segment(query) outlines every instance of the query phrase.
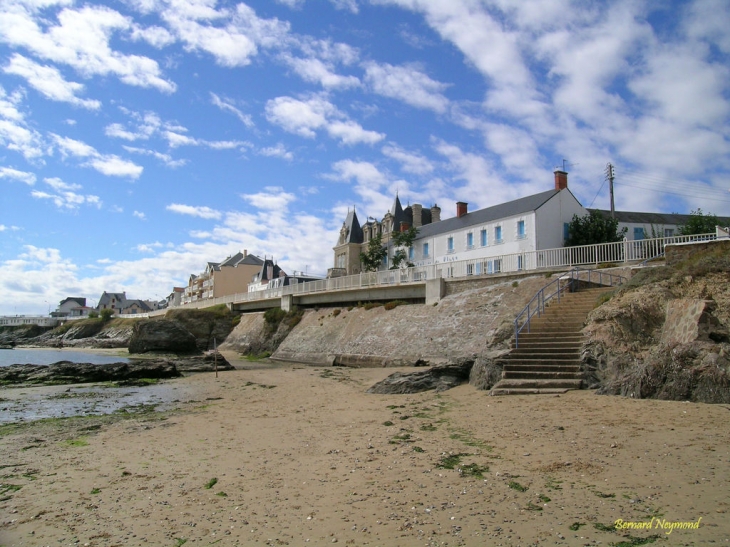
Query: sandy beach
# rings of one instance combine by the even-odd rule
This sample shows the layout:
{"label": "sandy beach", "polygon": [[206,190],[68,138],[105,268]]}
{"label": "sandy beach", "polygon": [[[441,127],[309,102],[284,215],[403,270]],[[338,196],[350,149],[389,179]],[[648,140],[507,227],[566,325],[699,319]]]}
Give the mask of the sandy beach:
{"label": "sandy beach", "polygon": [[177,410],[163,414],[147,413],[121,420],[96,423],[87,418],[5,430],[0,438],[0,546],[82,545],[86,546],[275,545],[469,546],[510,545],[640,545],[639,538],[655,538],[658,545],[728,544],[730,540],[730,410],[727,406],[627,399],[577,391],[558,396],[492,397],[467,385],[440,394],[372,395],[364,391],[396,369],[346,369],[238,362],[239,370],[195,375],[171,381],[186,388]]}

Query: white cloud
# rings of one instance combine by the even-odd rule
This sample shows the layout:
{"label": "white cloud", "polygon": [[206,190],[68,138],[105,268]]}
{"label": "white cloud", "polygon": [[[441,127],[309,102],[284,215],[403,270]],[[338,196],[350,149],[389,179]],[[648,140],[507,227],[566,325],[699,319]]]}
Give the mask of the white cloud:
{"label": "white cloud", "polygon": [[55,134],[51,134],[63,157],[68,157],[72,156],[82,158],[89,158],[85,162],[80,165],[91,167],[99,172],[108,176],[116,176],[127,177],[135,179],[139,178],[143,171],[143,167],[112,154],[101,154],[93,147],[81,141],[61,136]]}
{"label": "white cloud", "polygon": [[269,122],[278,125],[287,131],[309,138],[314,138],[317,130],[323,129],[332,137],[338,139],[344,144],[374,144],[385,138],[383,134],[363,129],[359,124],[350,120],[331,103],[323,97],[315,96],[305,100],[301,100],[290,97],[278,97],[267,102],[266,107],[266,115]]}
{"label": "white cloud", "polygon": [[166,210],[176,213],[186,215],[207,219],[220,219],[222,215],[221,212],[210,208],[206,206],[193,206],[173,203],[167,206]]}
{"label": "white cloud", "polygon": [[7,230],[14,231],[18,231],[22,228],[20,228],[16,226],[7,226],[3,224],[0,224],[0,232],[9,231]]}
{"label": "white cloud", "polygon": [[245,125],[248,127],[253,127],[254,125],[252,118],[250,115],[244,113],[234,106],[233,102],[228,99],[223,99],[214,93],[210,92],[211,98],[213,104],[222,110],[232,113]]}
{"label": "white cloud", "polygon": [[122,147],[129,152],[153,157],[161,161],[166,167],[175,168],[181,167],[187,164],[187,159],[174,159],[171,155],[151,150],[135,147],[125,146]]}
{"label": "white cloud", "polygon": [[259,149],[259,154],[270,157],[279,157],[288,161],[291,161],[293,158],[293,154],[289,151],[286,148],[282,143],[278,143],[275,147],[267,147]]}
{"label": "white cloud", "polygon": [[404,150],[400,147],[390,143],[382,148],[382,153],[386,156],[399,162],[403,171],[414,174],[423,175],[430,173],[434,170],[434,166],[431,160],[420,154],[411,153]]}
{"label": "white cloud", "polygon": [[156,26],[146,27],[141,27],[136,24],[132,26],[131,36],[133,40],[139,40],[144,41],[157,48],[160,49],[174,43],[175,39],[170,32],[169,32],[164,28]]}
{"label": "white cloud", "polygon": [[133,212],[133,216],[141,220],[146,220],[146,216],[145,213],[136,210],[134,211]]}
{"label": "white cloud", "polygon": [[36,181],[36,177],[34,173],[26,172],[7,167],[0,167],[0,178],[5,178],[22,182],[30,186],[34,185]]}
{"label": "white cloud", "polygon": [[25,116],[20,107],[24,98],[22,93],[16,92],[9,94],[0,85],[0,142],[10,150],[20,153],[27,159],[32,160],[43,156],[46,152],[46,146],[40,133],[33,129],[29,128],[25,120]]}
{"label": "white cloud", "polygon": [[281,56],[282,61],[294,70],[303,79],[308,82],[317,83],[328,89],[345,89],[360,86],[360,81],[357,77],[350,75],[341,75],[336,73],[333,64],[314,57],[304,58],[296,57],[286,53]]}
{"label": "white cloud", "polygon": [[[254,10],[244,4],[238,4],[235,10],[224,9],[216,10],[208,3],[185,0],[172,0],[163,10],[161,14],[175,35],[184,42],[186,49],[193,51],[203,51],[211,54],[219,65],[227,67],[245,66],[251,62],[251,58],[257,54],[259,46],[270,47],[281,43],[289,30],[289,25],[276,19],[262,19],[256,16]],[[214,22],[219,22],[221,26],[213,26]]]}
{"label": "white cloud", "polygon": [[39,64],[17,53],[12,56],[8,65],[3,68],[4,72],[25,78],[32,87],[51,100],[62,102],[67,102],[73,105],[97,111],[101,106],[101,102],[97,100],[83,99],[77,97],[77,93],[83,91],[84,85],[79,83],[66,81],[57,68]]}
{"label": "white cloud", "polygon": [[384,96],[400,100],[414,107],[429,109],[442,114],[448,109],[449,101],[442,93],[449,86],[432,79],[415,66],[395,66],[385,63],[380,64],[368,61],[365,65],[365,80],[370,86],[374,92]]}
{"label": "white cloud", "polygon": [[130,19],[109,8],[101,6],[85,6],[75,9],[69,6],[59,12],[55,18],[50,12],[44,12],[43,18],[33,6],[11,0],[0,14],[0,39],[12,47],[24,47],[37,57],[58,63],[67,64],[84,76],[99,76],[114,75],[121,81],[129,85],[155,88],[166,93],[175,92],[175,84],[163,78],[158,63],[147,57],[136,55],[125,55],[112,49],[110,45],[115,33],[126,32],[133,28]]}
{"label": "white cloud", "polygon": [[245,194],[240,196],[256,208],[274,211],[282,211],[286,209],[290,203],[296,200],[294,195],[285,191],[280,187],[266,187],[263,192],[252,194]]}
{"label": "white cloud", "polygon": [[92,205],[100,208],[102,203],[98,195],[86,195],[75,192],[81,189],[80,185],[66,183],[59,178],[54,177],[44,179],[44,181],[54,192],[51,193],[38,190],[31,191],[31,196],[37,199],[47,199],[53,202],[58,208],[76,210],[82,205]]}

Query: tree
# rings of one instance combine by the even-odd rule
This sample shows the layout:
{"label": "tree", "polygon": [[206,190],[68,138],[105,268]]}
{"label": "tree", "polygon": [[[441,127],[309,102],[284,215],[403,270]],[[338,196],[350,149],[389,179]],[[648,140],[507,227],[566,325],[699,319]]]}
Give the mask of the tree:
{"label": "tree", "polygon": [[595,210],[582,217],[574,216],[569,224],[568,237],[565,242],[565,247],[616,242],[622,241],[628,228],[618,229],[618,221]]}
{"label": "tree", "polygon": [[393,234],[392,239],[395,250],[392,259],[392,264],[391,269],[397,269],[401,267],[413,267],[413,265],[408,259],[408,255],[406,249],[412,248],[413,243],[417,236],[418,231],[416,227],[412,227],[407,230],[402,232],[397,232]]}
{"label": "tree", "polygon": [[690,213],[690,218],[686,224],[678,228],[678,233],[681,235],[690,235],[714,233],[716,230],[716,226],[719,224],[717,216],[710,213],[704,214],[699,207],[697,210]]}
{"label": "tree", "polygon": [[368,250],[364,253],[360,252],[360,259],[363,271],[370,272],[377,271],[387,254],[387,248],[382,245],[382,236],[378,234],[378,236],[371,238],[368,243]]}
{"label": "tree", "polygon": [[114,314],[114,313],[113,309],[109,308],[103,308],[100,312],[100,317],[103,322],[107,322],[111,319]]}

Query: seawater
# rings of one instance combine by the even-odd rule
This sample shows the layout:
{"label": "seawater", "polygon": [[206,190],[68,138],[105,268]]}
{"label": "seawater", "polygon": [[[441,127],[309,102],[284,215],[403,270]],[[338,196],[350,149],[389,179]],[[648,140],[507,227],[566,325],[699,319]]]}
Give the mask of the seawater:
{"label": "seawater", "polygon": [[26,364],[47,365],[62,361],[69,361],[79,363],[106,364],[120,362],[129,362],[128,358],[119,356],[109,355],[103,355],[76,350],[32,349],[19,348],[10,350],[0,349],[0,366],[8,366],[14,364]]}

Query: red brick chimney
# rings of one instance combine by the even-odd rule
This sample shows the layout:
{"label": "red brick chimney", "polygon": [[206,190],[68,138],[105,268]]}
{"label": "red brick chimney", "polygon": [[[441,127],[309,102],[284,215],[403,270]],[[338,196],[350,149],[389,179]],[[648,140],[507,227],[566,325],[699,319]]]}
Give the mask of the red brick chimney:
{"label": "red brick chimney", "polygon": [[560,190],[567,189],[568,185],[568,173],[559,169],[554,170],[555,182],[555,190]]}
{"label": "red brick chimney", "polygon": [[457,202],[456,205],[457,209],[456,211],[457,217],[461,217],[467,214],[468,210],[468,203],[464,202]]}

